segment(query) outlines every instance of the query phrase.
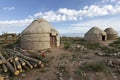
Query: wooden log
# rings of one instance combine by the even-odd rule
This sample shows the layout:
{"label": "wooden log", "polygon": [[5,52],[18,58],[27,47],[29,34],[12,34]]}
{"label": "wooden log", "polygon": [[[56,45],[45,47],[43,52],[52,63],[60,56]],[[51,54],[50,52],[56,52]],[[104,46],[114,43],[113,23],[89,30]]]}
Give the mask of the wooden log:
{"label": "wooden log", "polygon": [[4,61],[0,60],[0,64],[4,63],[2,62]]}
{"label": "wooden log", "polygon": [[[36,53],[32,53],[31,55],[36,58],[45,63],[47,62],[43,59],[45,58],[40,55],[41,54]],[[24,53],[30,54],[28,52],[23,50],[24,49],[19,48],[20,52],[26,54]]]}
{"label": "wooden log", "polygon": [[39,65],[33,62],[29,62],[35,67],[36,67],[38,66]]}
{"label": "wooden log", "polygon": [[19,60],[22,65],[24,66],[26,63],[21,59]]}
{"label": "wooden log", "polygon": [[3,70],[4,72],[8,72],[8,70],[5,64],[2,64]]}
{"label": "wooden log", "polygon": [[32,56],[37,59],[43,62],[43,63],[47,63],[45,59],[45,57],[43,57],[37,53],[32,53]]}
{"label": "wooden log", "polygon": [[13,62],[13,59],[11,59],[10,62]]}
{"label": "wooden log", "polygon": [[3,48],[0,50],[6,57],[7,58],[9,58],[10,57],[8,53],[5,52]]}
{"label": "wooden log", "polygon": [[39,65],[40,68],[43,68],[44,66],[44,64]]}
{"label": "wooden log", "polygon": [[41,64],[41,61],[37,59],[30,57],[24,55],[17,51],[14,51],[10,49],[6,49],[6,51],[11,53],[12,54],[16,55],[17,56],[25,59],[36,63],[39,64]]}
{"label": "wooden log", "polygon": [[[9,70],[10,70],[12,74],[17,75],[19,74],[19,71],[14,69],[14,67],[8,62],[6,62],[6,65]],[[4,60],[6,60],[2,55],[0,51],[0,58]]]}
{"label": "wooden log", "polygon": [[14,57],[14,61],[18,61],[19,59],[19,57],[15,56]]}
{"label": "wooden log", "polygon": [[4,52],[2,49],[2,51],[5,55],[6,57],[7,55],[7,59],[8,58],[12,57],[11,58],[10,60],[9,58],[10,62],[17,61],[19,60],[19,57],[15,56],[13,53],[9,52],[10,54],[9,56],[8,54],[5,50],[4,48]]}
{"label": "wooden log", "polygon": [[26,64],[27,65],[32,69],[33,68],[32,64],[27,61],[28,60],[23,59],[23,60]]}
{"label": "wooden log", "polygon": [[10,57],[6,60],[12,62],[10,60],[14,59],[12,58],[14,57]]}
{"label": "wooden log", "polygon": [[26,65],[25,65],[21,67],[24,67],[22,68],[28,71],[29,70],[31,69]]}
{"label": "wooden log", "polygon": [[15,62],[17,68],[20,69],[22,68],[20,62],[18,61]]}
{"label": "wooden log", "polygon": [[18,56],[19,56],[27,60],[34,62],[38,64],[41,64],[41,61],[37,59],[30,57],[24,55],[16,51],[15,51],[17,55]]}
{"label": "wooden log", "polygon": [[14,69],[17,70],[16,63],[17,62],[13,62]]}
{"label": "wooden log", "polygon": [[23,71],[22,67],[21,69],[19,69],[20,72],[24,72]]}

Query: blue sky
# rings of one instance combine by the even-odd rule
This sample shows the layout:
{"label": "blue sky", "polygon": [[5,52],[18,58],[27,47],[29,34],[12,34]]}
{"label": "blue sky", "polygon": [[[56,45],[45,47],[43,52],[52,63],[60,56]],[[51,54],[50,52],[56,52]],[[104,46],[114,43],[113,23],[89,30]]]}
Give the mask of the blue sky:
{"label": "blue sky", "polygon": [[59,32],[62,35],[72,35],[70,36],[76,35],[83,36],[91,27],[96,26],[97,26],[104,30],[104,29],[108,27],[112,27],[118,31],[119,33],[120,31],[120,0],[68,0],[46,0],[0,0],[0,34],[4,32],[8,32],[19,33],[23,30],[35,19],[40,18],[44,18],[50,22]]}

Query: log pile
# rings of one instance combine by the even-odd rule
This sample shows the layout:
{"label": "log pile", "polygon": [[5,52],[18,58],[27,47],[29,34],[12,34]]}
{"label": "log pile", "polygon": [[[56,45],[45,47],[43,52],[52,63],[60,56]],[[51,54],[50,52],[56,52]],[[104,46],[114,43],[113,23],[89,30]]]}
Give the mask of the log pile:
{"label": "log pile", "polygon": [[1,49],[0,52],[0,67],[2,71],[2,74],[4,72],[5,73],[9,73],[13,75],[17,75],[16,76],[20,74],[22,72],[24,72],[37,67],[39,68],[44,67],[44,65],[45,61],[43,57],[37,54],[34,55],[36,56],[30,56],[23,54],[28,52],[26,52],[21,50],[17,51],[19,50],[7,49]]}

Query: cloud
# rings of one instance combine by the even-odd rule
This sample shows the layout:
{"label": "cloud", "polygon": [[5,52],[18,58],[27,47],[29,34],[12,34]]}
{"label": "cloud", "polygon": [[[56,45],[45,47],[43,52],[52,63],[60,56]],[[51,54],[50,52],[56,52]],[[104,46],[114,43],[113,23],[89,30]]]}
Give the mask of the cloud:
{"label": "cloud", "polygon": [[28,25],[28,24],[34,20],[31,19],[26,19],[22,20],[16,20],[6,21],[8,20],[4,21],[0,21],[0,27],[15,26],[16,26],[16,27]]}
{"label": "cloud", "polygon": [[9,20],[4,21],[0,21],[0,26],[1,30],[0,28],[0,34],[4,32],[8,32],[11,33],[9,32],[16,33],[20,33],[23,29],[27,28],[25,27],[30,24],[33,20],[34,19],[26,19],[22,20],[13,20],[7,21]]}
{"label": "cloud", "polygon": [[118,5],[114,5],[114,6],[110,4],[102,6],[98,5],[92,5],[83,7],[83,9],[78,10],[74,9],[62,8],[57,9],[59,10],[54,11],[52,10],[44,12],[40,12],[33,14],[35,15],[29,16],[29,18],[34,19],[39,18],[41,17],[46,19],[51,22],[55,22],[66,21],[73,21],[82,20],[87,17],[88,18],[99,16],[111,15],[120,14],[120,6]]}
{"label": "cloud", "polygon": [[11,11],[15,9],[15,7],[4,7],[3,10],[7,11]]}
{"label": "cloud", "polygon": [[102,0],[102,3],[109,2],[114,3],[120,1],[120,0]]}

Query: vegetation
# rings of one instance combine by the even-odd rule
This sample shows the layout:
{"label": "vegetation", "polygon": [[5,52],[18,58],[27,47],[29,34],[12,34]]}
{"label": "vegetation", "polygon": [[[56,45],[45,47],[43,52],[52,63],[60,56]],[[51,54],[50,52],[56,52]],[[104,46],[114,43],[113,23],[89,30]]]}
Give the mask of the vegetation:
{"label": "vegetation", "polygon": [[119,49],[106,47],[101,47],[101,50],[102,52],[111,54],[116,53],[120,51]]}
{"label": "vegetation", "polygon": [[105,71],[106,69],[105,64],[102,63],[104,62],[98,62],[96,63],[84,63],[82,67],[80,67],[81,70],[86,71],[91,71],[96,72]]}
{"label": "vegetation", "polygon": [[91,43],[87,41],[86,42],[83,38],[77,37],[61,37],[61,43],[65,44],[64,45],[64,48],[67,49],[73,44],[82,45],[88,48],[89,49],[100,49],[101,47],[100,43]]}
{"label": "vegetation", "polygon": [[110,46],[116,48],[120,48],[120,38],[117,39],[117,40],[110,44]]}

